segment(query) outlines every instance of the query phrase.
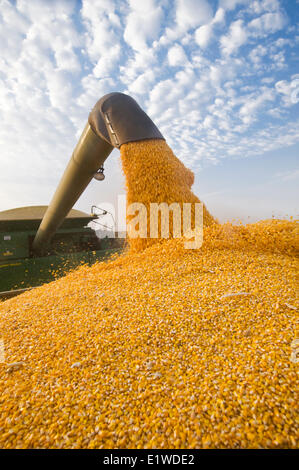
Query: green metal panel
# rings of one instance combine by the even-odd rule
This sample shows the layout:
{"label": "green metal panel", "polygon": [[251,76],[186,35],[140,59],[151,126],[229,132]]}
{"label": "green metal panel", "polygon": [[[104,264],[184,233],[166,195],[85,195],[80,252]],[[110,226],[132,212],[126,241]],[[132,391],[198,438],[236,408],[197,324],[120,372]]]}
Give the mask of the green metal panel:
{"label": "green metal panel", "polygon": [[29,256],[28,232],[0,232],[0,260],[8,260],[20,258],[25,258]]}
{"label": "green metal panel", "polygon": [[81,264],[86,264],[90,265],[97,261],[101,261],[109,256],[113,253],[120,250],[118,249],[112,249],[93,251],[72,253],[35,258],[27,258],[15,260],[0,261],[0,291],[7,291],[15,289],[38,286],[52,281],[62,276],[71,270],[77,267]]}
{"label": "green metal panel", "polygon": [[[96,236],[93,229],[81,227],[80,229],[76,228],[72,228],[58,231],[53,238],[49,247],[49,254],[55,254],[59,252],[76,252],[85,250],[89,251],[88,242],[91,243],[91,248],[96,250],[100,248],[100,241]],[[32,257],[31,249],[31,245],[35,235],[35,231],[0,231],[0,260],[6,260]]]}
{"label": "green metal panel", "polygon": [[[29,219],[27,220],[0,220],[0,232],[5,231],[33,231],[35,235],[41,221],[40,219]],[[66,218],[60,228],[62,230],[73,228],[72,229],[76,228],[83,229],[83,227],[87,225],[90,221],[94,220],[94,215],[89,218],[85,217],[86,218]]]}

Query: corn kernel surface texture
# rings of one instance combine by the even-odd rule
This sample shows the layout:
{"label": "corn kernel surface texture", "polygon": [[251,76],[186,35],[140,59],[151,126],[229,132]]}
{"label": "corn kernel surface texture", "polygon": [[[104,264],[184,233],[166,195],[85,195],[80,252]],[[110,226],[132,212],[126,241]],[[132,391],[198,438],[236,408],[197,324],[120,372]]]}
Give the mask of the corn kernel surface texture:
{"label": "corn kernel surface texture", "polygon": [[[63,277],[0,304],[0,334],[6,358],[0,364],[0,448],[294,448],[298,446],[298,412],[297,363],[292,346],[298,337],[298,304],[296,297],[298,262],[298,227],[295,221],[279,220],[263,221],[245,226],[217,223],[204,206],[204,241],[201,249],[185,250],[183,238],[131,239],[125,252],[91,266],[82,266]],[[194,176],[174,155],[166,142],[159,140],[124,144],[121,148],[121,160],[126,179],[128,202],[200,202],[191,191]]]}

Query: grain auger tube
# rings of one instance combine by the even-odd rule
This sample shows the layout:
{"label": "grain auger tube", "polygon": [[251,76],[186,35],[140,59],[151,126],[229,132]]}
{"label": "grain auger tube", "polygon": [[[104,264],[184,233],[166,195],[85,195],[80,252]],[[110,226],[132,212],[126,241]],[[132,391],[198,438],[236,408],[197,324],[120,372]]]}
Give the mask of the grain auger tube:
{"label": "grain auger tube", "polygon": [[38,253],[43,250],[87,186],[94,177],[98,180],[103,180],[103,165],[113,148],[120,148],[123,143],[152,139],[165,139],[148,115],[143,111],[134,99],[127,95],[115,92],[103,96],[96,104],[89,115],[87,123],[70,159],[50,204],[41,222],[33,243],[33,250]]}

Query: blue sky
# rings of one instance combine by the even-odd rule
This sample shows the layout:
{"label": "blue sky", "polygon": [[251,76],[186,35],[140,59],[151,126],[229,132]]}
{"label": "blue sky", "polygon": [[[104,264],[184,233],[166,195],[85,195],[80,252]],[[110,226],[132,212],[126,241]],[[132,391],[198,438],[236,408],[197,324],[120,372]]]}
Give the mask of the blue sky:
{"label": "blue sky", "polygon": [[[141,0],[100,0],[66,1],[26,0],[14,1],[0,0],[0,210],[31,204],[48,204],[79,137],[92,107],[103,94],[113,91],[122,91],[134,97],[155,122],[178,157],[195,172],[194,192],[203,199],[212,213],[221,220],[239,219],[252,221],[265,218],[298,215],[299,139],[298,122],[299,88],[298,45],[298,1],[260,0],[247,1],[237,0]],[[118,195],[125,192],[118,151],[114,150],[106,165],[106,180],[102,183],[93,181],[75,206],[88,212],[92,204],[115,203]]]}

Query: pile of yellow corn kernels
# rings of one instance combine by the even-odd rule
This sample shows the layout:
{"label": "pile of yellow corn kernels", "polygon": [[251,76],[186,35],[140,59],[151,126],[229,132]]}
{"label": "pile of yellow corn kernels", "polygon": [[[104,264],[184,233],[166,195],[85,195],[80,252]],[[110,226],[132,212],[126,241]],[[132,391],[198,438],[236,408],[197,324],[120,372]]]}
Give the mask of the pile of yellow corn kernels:
{"label": "pile of yellow corn kernels", "polygon": [[[130,249],[106,262],[81,267],[62,278],[2,303],[0,307],[0,336],[3,346],[0,368],[0,448],[293,448],[298,446],[298,419],[297,357],[293,350],[298,346],[296,285],[298,268],[298,228],[294,221],[266,221],[246,226],[215,223],[205,208],[204,244],[199,250],[185,250],[183,239],[157,240],[131,240]],[[120,151],[128,189],[128,202],[175,201],[199,201],[190,191],[193,177],[173,155],[164,141],[125,144]]]}

